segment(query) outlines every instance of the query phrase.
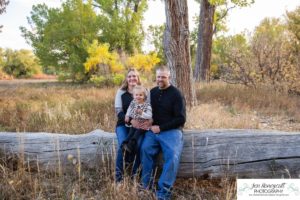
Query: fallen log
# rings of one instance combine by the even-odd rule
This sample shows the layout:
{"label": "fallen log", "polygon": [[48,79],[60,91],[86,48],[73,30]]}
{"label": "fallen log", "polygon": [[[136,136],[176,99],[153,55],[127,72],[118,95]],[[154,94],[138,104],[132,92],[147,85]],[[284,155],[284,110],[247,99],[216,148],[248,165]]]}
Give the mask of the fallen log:
{"label": "fallen log", "polygon": [[[300,132],[287,132],[273,131],[251,130],[227,130],[206,130],[202,131],[192,130],[187,130],[184,134],[184,144],[178,177],[196,177],[215,178],[228,177],[251,178],[300,178]],[[87,134],[75,135],[44,133],[20,133],[0,132],[0,150],[6,158],[15,155],[20,159],[31,165],[37,165],[41,168],[46,169],[61,168],[74,165],[79,163],[91,167],[108,165],[114,162],[117,143],[115,135],[101,130],[96,130]]]}

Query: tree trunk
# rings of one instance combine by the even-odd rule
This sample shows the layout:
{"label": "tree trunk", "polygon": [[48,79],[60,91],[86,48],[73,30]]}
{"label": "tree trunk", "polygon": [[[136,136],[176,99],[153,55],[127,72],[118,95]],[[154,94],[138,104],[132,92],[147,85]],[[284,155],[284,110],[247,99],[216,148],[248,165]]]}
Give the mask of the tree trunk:
{"label": "tree trunk", "polygon": [[198,40],[197,47],[196,60],[194,73],[194,77],[196,81],[209,81],[210,77],[211,56],[212,44],[214,15],[215,11],[215,5],[210,4],[208,0],[201,0],[200,6],[200,10],[198,34]]}
{"label": "tree trunk", "polygon": [[178,87],[182,92],[186,100],[188,106],[192,106],[196,103],[195,92],[192,80],[192,75],[191,62],[190,51],[189,38],[188,15],[187,0],[165,0],[166,24],[164,35],[164,51],[166,56],[167,64],[171,71],[171,80],[172,84]]}
{"label": "tree trunk", "polygon": [[[181,158],[178,176],[187,178],[194,177],[217,178],[228,177],[251,178],[299,178],[300,170],[300,132],[286,132],[272,131],[250,130],[227,130],[184,131],[184,146]],[[0,160],[5,160],[9,162],[15,157],[24,161],[26,166],[29,165],[33,167],[39,166],[40,170],[44,169],[49,170],[62,170],[74,167],[79,164],[91,167],[108,167],[109,170],[114,169],[115,151],[117,145],[117,141],[114,134],[105,132],[101,130],[96,130],[90,133],[82,135],[74,135],[43,133],[8,133],[0,132]]]}

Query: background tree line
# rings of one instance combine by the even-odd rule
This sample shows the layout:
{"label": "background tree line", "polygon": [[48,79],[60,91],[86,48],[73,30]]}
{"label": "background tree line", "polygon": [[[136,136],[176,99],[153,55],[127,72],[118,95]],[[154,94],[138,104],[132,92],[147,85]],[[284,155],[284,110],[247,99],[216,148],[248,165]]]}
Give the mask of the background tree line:
{"label": "background tree line", "polygon": [[[144,32],[142,26],[143,15],[147,7],[147,0],[138,1],[116,0],[91,0],[87,1],[77,0],[67,0],[58,8],[49,8],[44,4],[40,4],[33,6],[28,22],[32,28],[20,27],[23,35],[27,41],[33,48],[35,53],[40,60],[41,64],[45,69],[55,67],[55,72],[60,75],[61,79],[69,79],[79,82],[84,82],[92,80],[104,80],[105,83],[109,77],[108,75],[117,76],[124,68],[129,67],[130,60],[134,60],[129,56],[137,56],[141,51],[142,43],[144,39]],[[154,53],[143,56],[144,62],[150,60],[149,64],[153,67],[157,62],[157,57]],[[130,65],[147,71],[150,66],[144,66],[138,59],[137,62]]]}
{"label": "background tree line", "polygon": [[[253,32],[244,32],[239,34],[227,36],[226,17],[229,11],[237,6],[247,6],[254,1],[238,1],[232,2],[226,1],[198,1],[201,3],[200,7],[203,7],[205,2],[214,10],[213,18],[210,25],[202,25],[204,19],[208,19],[208,16],[203,17],[202,12],[209,8],[204,8],[200,12],[200,17],[196,16],[194,20],[198,25],[196,29],[191,31],[190,38],[191,63],[193,70],[193,76],[195,81],[208,81],[215,79],[220,79],[228,83],[235,84],[242,84],[254,88],[261,85],[268,85],[278,90],[300,93],[300,65],[299,61],[300,57],[299,49],[300,47],[299,34],[300,6],[291,12],[287,12],[285,17],[279,18],[266,18],[257,26]],[[163,35],[164,25],[160,26],[154,26],[149,29],[152,33],[152,37],[156,37],[156,40],[152,39],[159,52],[163,50],[163,46],[156,41],[163,41]],[[207,50],[210,48],[208,42],[211,41],[211,50]],[[211,39],[204,39],[211,36]],[[208,28],[212,30],[204,30]],[[208,35],[203,36],[204,33]]]}
{"label": "background tree line", "polygon": [[[79,82],[91,81],[100,84],[116,84],[120,82],[124,70],[129,67],[136,67],[149,74],[156,64],[167,64],[173,71],[173,78],[180,88],[182,84],[192,85],[192,80],[199,81],[209,81],[213,79],[220,79],[229,83],[240,84],[253,87],[260,85],[270,85],[276,89],[286,89],[290,91],[299,91],[299,27],[300,11],[299,7],[293,11],[287,12],[285,17],[281,19],[264,19],[258,27],[251,33],[242,33],[230,36],[226,35],[226,18],[232,8],[248,6],[254,2],[250,0],[205,0],[199,1],[200,15],[195,17],[197,28],[189,33],[187,20],[188,10],[183,8],[187,1],[165,1],[167,19],[173,19],[160,26],[149,26],[147,32],[143,29],[142,23],[144,14],[147,8],[147,0],[65,0],[59,8],[50,8],[44,4],[33,5],[28,21],[30,28],[20,27],[25,40],[33,47],[33,52],[37,57],[39,63],[42,67],[43,72],[58,74],[61,80],[69,79]],[[141,49],[146,35],[156,49],[146,55]],[[5,70],[3,61],[1,70],[18,77],[10,70]],[[191,91],[189,95],[193,95],[192,88],[183,86],[182,90]],[[170,24],[180,18],[183,24],[178,23]],[[180,16],[176,9],[180,9],[184,11]],[[176,58],[176,56],[184,54],[183,58]],[[184,30],[188,31],[177,32],[173,30]],[[181,78],[179,74],[187,74]],[[181,25],[181,29],[174,25]],[[180,48],[187,45],[187,49]],[[2,56],[2,60],[8,61]]]}
{"label": "background tree line", "polygon": [[299,31],[300,7],[295,10],[287,13],[285,19],[273,18],[265,18],[255,29],[253,33],[243,33],[227,37],[223,36],[217,37],[214,41],[212,65],[215,66],[215,71],[211,71],[211,75],[220,78],[229,83],[237,83],[252,87],[256,87],[262,85],[267,85],[277,90],[283,90],[298,93],[300,92],[300,53],[299,49],[300,45]]}

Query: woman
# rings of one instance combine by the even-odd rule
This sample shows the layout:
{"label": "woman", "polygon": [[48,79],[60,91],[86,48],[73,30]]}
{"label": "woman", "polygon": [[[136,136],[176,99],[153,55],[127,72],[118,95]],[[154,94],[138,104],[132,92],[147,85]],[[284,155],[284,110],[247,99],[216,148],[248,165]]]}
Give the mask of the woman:
{"label": "woman", "polygon": [[[125,115],[130,104],[133,99],[132,93],[133,89],[136,85],[141,85],[138,71],[134,69],[129,69],[127,73],[126,77],[120,89],[118,89],[115,99],[115,108],[118,120],[117,119],[116,132],[118,142],[118,146],[116,160],[116,182],[122,181],[124,172],[124,168],[126,169],[129,164],[133,164],[132,176],[136,173],[140,164],[139,152],[135,155],[125,155],[125,159],[123,156],[121,145],[127,137],[129,132],[129,128],[125,124]],[[141,142],[143,138],[141,137],[137,144],[139,149]],[[123,161],[125,161],[125,166],[123,162]]]}

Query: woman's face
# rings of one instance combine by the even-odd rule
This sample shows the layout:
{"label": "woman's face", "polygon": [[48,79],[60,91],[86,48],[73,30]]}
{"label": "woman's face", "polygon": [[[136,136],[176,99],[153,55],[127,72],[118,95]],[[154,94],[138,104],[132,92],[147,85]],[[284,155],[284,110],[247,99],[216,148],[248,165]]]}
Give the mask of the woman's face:
{"label": "woman's face", "polygon": [[127,75],[127,80],[128,86],[136,86],[138,82],[138,76],[135,71],[130,71]]}

